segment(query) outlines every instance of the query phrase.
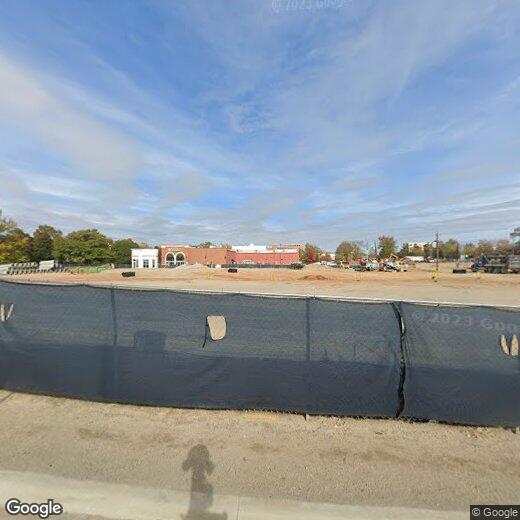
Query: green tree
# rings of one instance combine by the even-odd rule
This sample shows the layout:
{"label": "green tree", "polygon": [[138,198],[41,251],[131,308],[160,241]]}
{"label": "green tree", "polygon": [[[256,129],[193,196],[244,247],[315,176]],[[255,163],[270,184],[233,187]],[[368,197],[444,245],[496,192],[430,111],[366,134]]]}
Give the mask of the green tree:
{"label": "green tree", "polygon": [[206,241],[197,245],[196,247],[203,248],[209,248],[213,246],[212,242],[208,241]]}
{"label": "green tree", "polygon": [[220,247],[223,248],[228,249],[232,249],[232,245],[228,243],[221,243]]}
{"label": "green tree", "polygon": [[403,243],[401,248],[398,253],[399,257],[412,256],[425,256],[425,249],[422,247],[416,244],[412,247],[411,248],[409,243]]}
{"label": "green tree", "polygon": [[339,262],[350,262],[357,259],[362,256],[363,253],[361,245],[359,242],[351,241],[342,241],[336,249],[336,254],[335,259]]}
{"label": "green tree", "polygon": [[118,240],[114,242],[111,250],[112,252],[112,261],[116,264],[131,264],[131,248],[139,248],[139,244],[129,238],[125,239]]}
{"label": "green tree", "polygon": [[26,262],[30,260],[31,237],[21,229],[17,225],[13,220],[2,217],[2,212],[0,209],[0,263],[5,263]]}
{"label": "green tree", "polygon": [[36,261],[49,260],[53,258],[54,242],[57,236],[61,236],[62,232],[49,225],[40,225],[33,233],[31,248],[31,260]]}
{"label": "green tree", "polygon": [[441,243],[440,248],[441,257],[450,260],[454,261],[459,259],[460,255],[460,247],[458,241],[452,238],[445,242]]}
{"label": "green tree", "polygon": [[470,242],[463,245],[462,250],[462,254],[470,258],[473,258],[477,256],[477,246],[473,243]]}
{"label": "green tree", "polygon": [[395,253],[397,248],[397,244],[395,238],[391,236],[383,235],[379,237],[379,254],[380,258],[388,258],[391,254]]}
{"label": "green tree", "polygon": [[398,255],[401,257],[409,256],[412,255],[412,250],[410,247],[409,243],[403,243],[400,250],[399,249]]}
{"label": "green tree", "polygon": [[314,263],[319,261],[322,253],[321,249],[318,246],[308,243],[305,246],[304,250],[300,251],[300,260],[305,263]]}
{"label": "green tree", "polygon": [[54,256],[60,261],[78,265],[91,265],[100,264],[112,261],[112,250],[113,241],[95,229],[73,231],[64,237],[58,237],[55,241]]}
{"label": "green tree", "polygon": [[476,252],[477,256],[479,256],[488,253],[493,252],[494,248],[494,245],[492,241],[488,240],[479,240],[478,244],[477,245]]}

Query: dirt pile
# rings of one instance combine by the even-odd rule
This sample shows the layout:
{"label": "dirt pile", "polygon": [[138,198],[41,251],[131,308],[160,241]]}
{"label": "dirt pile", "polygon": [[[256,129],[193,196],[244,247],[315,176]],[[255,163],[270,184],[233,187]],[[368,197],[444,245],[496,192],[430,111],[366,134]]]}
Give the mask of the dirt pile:
{"label": "dirt pile", "polygon": [[305,275],[307,276],[300,277],[299,280],[308,280],[313,281],[324,280],[328,280],[328,278],[322,275]]}

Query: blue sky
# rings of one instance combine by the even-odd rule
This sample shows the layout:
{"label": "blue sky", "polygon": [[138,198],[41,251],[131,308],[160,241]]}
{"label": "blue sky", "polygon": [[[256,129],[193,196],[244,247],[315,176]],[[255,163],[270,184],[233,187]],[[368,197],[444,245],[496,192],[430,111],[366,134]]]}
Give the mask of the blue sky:
{"label": "blue sky", "polygon": [[0,7],[0,208],[28,230],[44,222],[68,231],[93,226],[115,238],[130,237],[153,243],[311,241],[332,249],[343,239],[372,241],[381,234],[392,234],[402,241],[430,240],[438,229],[442,236],[468,240],[506,237],[520,222],[520,5],[517,1],[281,0],[94,1],[2,0]]}

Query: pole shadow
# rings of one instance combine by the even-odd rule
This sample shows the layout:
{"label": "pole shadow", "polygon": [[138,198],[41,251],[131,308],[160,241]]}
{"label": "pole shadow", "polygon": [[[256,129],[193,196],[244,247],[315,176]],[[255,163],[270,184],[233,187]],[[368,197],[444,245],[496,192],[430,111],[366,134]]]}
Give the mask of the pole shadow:
{"label": "pole shadow", "polygon": [[213,503],[213,487],[207,478],[214,471],[214,465],[211,460],[208,448],[202,444],[198,444],[190,449],[186,459],[182,464],[182,470],[186,472],[191,471],[191,480],[190,501],[189,508],[186,514],[180,516],[185,520],[227,520],[228,516],[227,513],[211,513],[210,509]]}

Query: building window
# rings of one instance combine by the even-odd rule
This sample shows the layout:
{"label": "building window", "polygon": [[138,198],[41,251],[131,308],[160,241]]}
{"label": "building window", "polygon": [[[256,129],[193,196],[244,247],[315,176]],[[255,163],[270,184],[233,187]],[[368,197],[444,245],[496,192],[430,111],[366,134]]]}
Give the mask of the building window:
{"label": "building window", "polygon": [[156,266],[156,260],[154,259],[152,259],[152,268],[155,268]]}
{"label": "building window", "polygon": [[143,268],[149,268],[149,260],[147,259],[143,259]]}
{"label": "building window", "polygon": [[175,258],[173,254],[172,253],[168,253],[166,256],[166,266],[169,267],[174,267],[175,265]]}
{"label": "building window", "polygon": [[178,253],[177,254],[175,260],[175,265],[179,266],[180,265],[184,265],[185,263],[185,257],[184,253],[180,252]]}
{"label": "building window", "polygon": [[132,267],[134,268],[138,268],[138,260],[137,258],[133,258],[132,261]]}

